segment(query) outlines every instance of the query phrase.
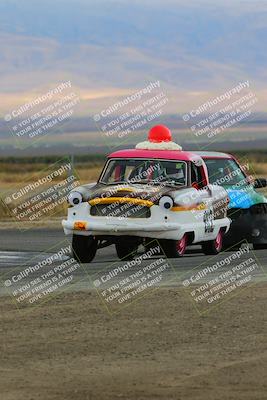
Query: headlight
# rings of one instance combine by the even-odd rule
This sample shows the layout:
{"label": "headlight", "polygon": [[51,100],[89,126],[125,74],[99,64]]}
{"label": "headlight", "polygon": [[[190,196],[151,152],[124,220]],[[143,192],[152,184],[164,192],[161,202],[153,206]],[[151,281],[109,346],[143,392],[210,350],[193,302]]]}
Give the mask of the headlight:
{"label": "headlight", "polygon": [[160,205],[161,207],[166,209],[170,209],[172,208],[174,203],[172,198],[168,196],[164,196],[160,199],[159,203],[159,207]]}
{"label": "headlight", "polygon": [[82,196],[79,192],[71,192],[68,197],[68,201],[70,205],[74,206],[79,204],[83,201]]}

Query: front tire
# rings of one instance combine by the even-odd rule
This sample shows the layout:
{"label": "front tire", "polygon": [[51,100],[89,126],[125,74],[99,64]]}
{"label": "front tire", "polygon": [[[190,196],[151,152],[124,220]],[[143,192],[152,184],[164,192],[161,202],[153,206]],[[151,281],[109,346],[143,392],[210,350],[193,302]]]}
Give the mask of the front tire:
{"label": "front tire", "polygon": [[222,251],[223,245],[223,240],[224,234],[223,230],[220,230],[217,236],[214,240],[206,241],[207,242],[202,242],[202,250],[205,255],[214,255],[218,254]]}
{"label": "front tire", "polygon": [[168,259],[169,258],[175,258],[182,257],[185,253],[188,242],[189,241],[188,234],[184,234],[184,236],[179,240],[165,240],[161,242],[164,251]]}
{"label": "front tire", "polygon": [[125,261],[129,261],[133,259],[136,255],[138,250],[139,242],[136,240],[130,237],[120,237],[116,242],[115,244],[117,255],[119,259]]}
{"label": "front tire", "polygon": [[73,258],[79,262],[84,263],[90,263],[94,258],[96,254],[97,248],[97,240],[92,236],[87,236],[75,235],[74,233],[72,240],[72,252]]}

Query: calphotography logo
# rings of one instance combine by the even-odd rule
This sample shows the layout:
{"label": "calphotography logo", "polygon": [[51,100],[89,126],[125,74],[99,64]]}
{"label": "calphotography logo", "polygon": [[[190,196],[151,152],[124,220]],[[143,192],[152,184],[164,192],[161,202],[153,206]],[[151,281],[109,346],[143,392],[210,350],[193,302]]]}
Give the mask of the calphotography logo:
{"label": "calphotography logo", "polygon": [[113,263],[104,270],[99,272],[91,277],[93,284],[108,312],[112,314],[119,312],[125,307],[130,305],[152,291],[161,287],[175,279],[176,275],[172,266],[165,256],[164,252],[160,246],[158,241],[153,240],[149,242],[149,249],[144,253],[139,255],[131,261],[126,261],[127,257],[120,263]]}
{"label": "calphotography logo", "polygon": [[230,301],[232,297],[237,296],[240,292],[256,282],[265,272],[259,263],[253,251],[249,248],[248,243],[244,242],[242,247],[237,251],[233,251],[231,254],[225,253],[223,257],[213,257],[203,263],[188,273],[183,277],[182,284],[199,314],[205,314],[210,311],[215,307],[226,301]]}
{"label": "calphotography logo", "polygon": [[[251,89],[251,83],[247,80],[238,84],[224,93],[216,97],[211,99],[200,105],[196,109],[192,109],[189,113],[182,115],[183,120],[189,128],[195,142],[198,147],[202,149],[207,147],[216,140],[218,140],[222,134],[232,129],[236,128],[237,125],[253,118],[253,113],[258,102],[258,99],[256,95]],[[204,142],[206,144],[200,144]]]}
{"label": "calphotography logo", "polygon": [[22,149],[32,145],[49,133],[61,130],[74,114],[75,109],[80,102],[80,98],[73,90],[71,81],[67,81],[59,84],[55,87],[25,103],[10,111],[9,113],[5,115],[4,120],[8,123],[7,126],[13,137],[17,146]]}
{"label": "calphotography logo", "polygon": [[124,143],[132,139],[133,134],[140,131],[156,121],[162,116],[169,100],[163,89],[160,81],[155,81],[153,82],[149,82],[145,87],[109,106],[101,111],[93,117],[97,127],[101,132],[104,140],[108,143],[111,148],[119,144]]}
{"label": "calphotography logo", "polygon": [[2,288],[11,298],[15,306],[22,312],[30,312],[32,308],[40,305],[52,299],[58,293],[64,291],[69,287],[78,283],[80,279],[80,272],[81,266],[71,255],[71,247],[66,240],[57,244],[36,256],[32,257],[26,265],[22,265],[19,271],[15,268],[9,272],[2,272],[0,276],[0,282],[2,282]]}
{"label": "calphotography logo", "polygon": [[59,212],[63,208],[66,203],[69,192],[79,185],[79,181],[71,163],[69,160],[59,160],[23,183],[20,183],[16,189],[14,188],[3,195],[3,203],[10,215],[17,224],[18,229],[23,230],[33,227],[29,224],[47,219]]}

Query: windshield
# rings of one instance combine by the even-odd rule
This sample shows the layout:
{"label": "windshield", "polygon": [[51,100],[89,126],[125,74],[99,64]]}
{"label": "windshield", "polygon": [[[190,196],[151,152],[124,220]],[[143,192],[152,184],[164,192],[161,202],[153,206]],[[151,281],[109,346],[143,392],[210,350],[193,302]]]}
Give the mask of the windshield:
{"label": "windshield", "polygon": [[215,184],[223,186],[244,186],[248,185],[248,182],[246,176],[239,166],[235,160],[231,159],[222,159],[216,158],[218,159],[205,159],[205,163],[207,167],[209,176],[209,180],[211,184]]}
{"label": "windshield", "polygon": [[148,183],[151,184],[159,184],[163,183],[167,185],[176,186],[187,186],[187,166],[186,162],[182,161],[154,160],[156,159],[149,160],[139,159],[114,159],[108,161],[100,178],[99,182],[106,184],[117,184],[121,183],[144,184]]}

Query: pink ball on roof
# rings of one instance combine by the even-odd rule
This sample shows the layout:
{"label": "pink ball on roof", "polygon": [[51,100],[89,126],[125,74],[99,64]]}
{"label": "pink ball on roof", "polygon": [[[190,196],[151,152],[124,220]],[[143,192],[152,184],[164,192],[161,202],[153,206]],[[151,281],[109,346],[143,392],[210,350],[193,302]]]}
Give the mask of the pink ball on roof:
{"label": "pink ball on roof", "polygon": [[152,127],[149,132],[148,137],[149,142],[158,143],[164,142],[168,142],[172,141],[172,135],[170,129],[163,125],[157,125],[153,127]]}
{"label": "pink ball on roof", "polygon": [[143,142],[138,143],[135,147],[136,149],[151,150],[176,150],[181,151],[182,147],[176,143],[172,141],[172,135],[170,129],[163,125],[156,125],[150,129],[148,136],[148,140]]}

